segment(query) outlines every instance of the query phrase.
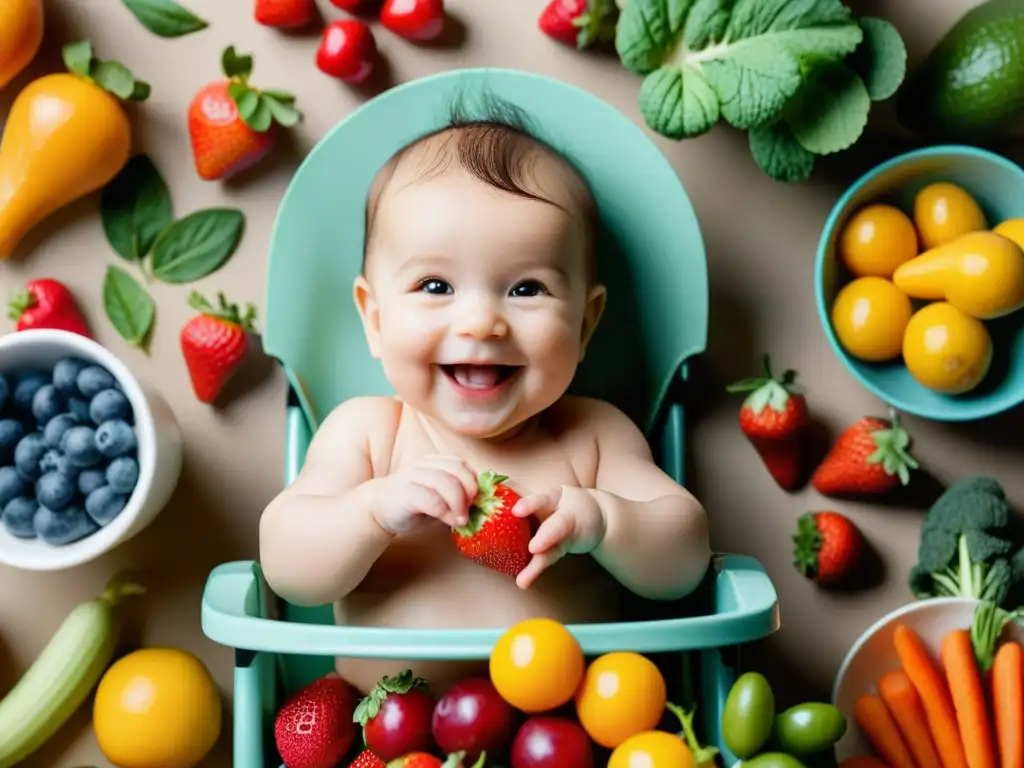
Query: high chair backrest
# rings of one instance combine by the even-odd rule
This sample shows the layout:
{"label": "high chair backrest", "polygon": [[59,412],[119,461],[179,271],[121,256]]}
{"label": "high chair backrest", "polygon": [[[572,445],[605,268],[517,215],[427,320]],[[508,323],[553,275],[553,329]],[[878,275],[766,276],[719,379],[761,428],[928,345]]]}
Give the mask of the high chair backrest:
{"label": "high chair backrest", "polygon": [[298,394],[313,429],[335,405],[353,396],[393,393],[378,362],[370,356],[352,295],[352,284],[361,267],[366,196],[374,176],[390,157],[412,141],[446,126],[453,102],[473,116],[483,116],[495,98],[518,109],[528,118],[528,132],[568,158],[591,185],[601,216],[597,276],[608,288],[607,309],[573,385],[573,391],[615,402],[644,429],[649,429],[682,362],[705,349],[708,317],[707,274],[703,241],[693,208],[673,168],[641,129],[613,107],[585,91],[550,78],[513,70],[477,69],[445,73],[399,86],[370,101],[334,127],[305,159],[286,192],[272,233],[263,337],[265,352],[279,360]]}

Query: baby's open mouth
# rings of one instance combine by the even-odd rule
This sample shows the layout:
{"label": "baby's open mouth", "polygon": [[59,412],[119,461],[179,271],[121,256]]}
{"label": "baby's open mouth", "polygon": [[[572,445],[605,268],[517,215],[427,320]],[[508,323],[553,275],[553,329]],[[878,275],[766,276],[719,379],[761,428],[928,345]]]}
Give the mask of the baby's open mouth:
{"label": "baby's open mouth", "polygon": [[460,386],[470,389],[487,390],[498,386],[504,383],[521,370],[521,366],[460,364],[440,365],[443,372]]}

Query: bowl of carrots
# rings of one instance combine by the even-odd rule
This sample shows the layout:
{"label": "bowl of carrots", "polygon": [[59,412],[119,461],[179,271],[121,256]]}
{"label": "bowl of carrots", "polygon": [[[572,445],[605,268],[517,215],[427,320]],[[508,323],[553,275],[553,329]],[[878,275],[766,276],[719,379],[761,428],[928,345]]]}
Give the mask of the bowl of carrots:
{"label": "bowl of carrots", "polygon": [[1024,628],[1018,623],[1022,616],[989,603],[966,598],[937,598],[913,602],[886,615],[864,632],[846,655],[835,680],[831,702],[846,715],[851,726],[835,747],[840,768],[1024,768]]}

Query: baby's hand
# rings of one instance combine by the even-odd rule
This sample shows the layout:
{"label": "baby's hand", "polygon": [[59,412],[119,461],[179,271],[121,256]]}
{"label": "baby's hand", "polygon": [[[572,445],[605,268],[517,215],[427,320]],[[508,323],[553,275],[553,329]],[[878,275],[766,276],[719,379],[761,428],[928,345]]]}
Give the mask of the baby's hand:
{"label": "baby's hand", "polygon": [[478,491],[477,475],[465,462],[458,458],[437,456],[428,458],[419,464],[380,479],[373,505],[374,515],[379,525],[391,535],[402,535],[416,530],[432,518],[454,528],[468,523],[468,510]]}

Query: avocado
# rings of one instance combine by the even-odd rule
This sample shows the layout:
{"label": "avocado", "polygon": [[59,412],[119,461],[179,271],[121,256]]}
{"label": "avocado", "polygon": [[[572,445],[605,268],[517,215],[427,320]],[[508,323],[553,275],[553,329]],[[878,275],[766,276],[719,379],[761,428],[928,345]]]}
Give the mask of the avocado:
{"label": "avocado", "polygon": [[988,0],[974,7],[960,18],[939,42],[909,79],[898,98],[897,117],[905,128],[931,137],[958,140],[983,140],[1014,135],[1024,130],[1024,0]]}

